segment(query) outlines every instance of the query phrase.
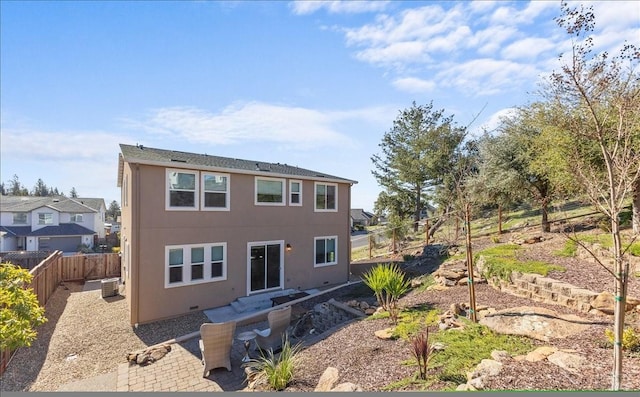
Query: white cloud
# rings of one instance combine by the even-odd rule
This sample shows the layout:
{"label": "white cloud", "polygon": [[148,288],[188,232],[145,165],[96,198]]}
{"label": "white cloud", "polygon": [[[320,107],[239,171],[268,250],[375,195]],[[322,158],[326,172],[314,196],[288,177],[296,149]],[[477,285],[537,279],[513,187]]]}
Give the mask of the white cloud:
{"label": "white cloud", "polygon": [[441,82],[442,85],[453,87],[465,93],[469,96],[476,96],[491,95],[514,89],[522,85],[523,83],[535,80],[539,72],[535,67],[531,65],[518,63],[505,60],[486,59],[474,59],[465,63],[448,65],[440,72],[436,75],[436,80]]}
{"label": "white cloud", "polygon": [[331,147],[342,147],[353,144],[353,140],[340,131],[345,120],[361,118],[359,111],[345,112],[322,111],[297,107],[289,107],[256,102],[233,104],[216,113],[202,109],[186,107],[175,107],[152,110],[147,117],[141,120],[126,120],[127,127],[143,130],[150,134],[186,140],[190,142],[214,145],[226,145],[250,142],[254,143],[267,142],[282,144],[291,147],[304,148]]}
{"label": "white cloud", "polygon": [[10,158],[23,159],[36,156],[39,160],[53,162],[57,164],[71,162],[78,160],[91,160],[97,162],[114,162],[113,145],[130,139],[125,136],[102,131],[42,131],[33,129],[8,127],[3,126],[2,133],[2,143],[0,151],[4,160]]}
{"label": "white cloud", "polygon": [[330,1],[301,0],[291,2],[289,5],[295,15],[305,15],[314,13],[324,8],[329,14],[347,14],[383,11],[389,5],[389,1],[338,1],[340,0]]}
{"label": "white cloud", "polygon": [[414,41],[419,40],[425,42],[441,34],[445,35],[449,32],[454,31],[466,24],[459,6],[447,11],[438,5],[406,10],[396,17],[387,15],[379,15],[373,23],[354,29],[345,29],[345,36],[349,45],[382,46],[398,42]]}
{"label": "white cloud", "polygon": [[506,46],[501,52],[501,54],[504,58],[512,60],[517,59],[522,59],[535,60],[541,54],[556,48],[556,44],[550,40],[545,38],[531,37],[516,41]]}
{"label": "white cloud", "polygon": [[425,52],[426,43],[415,41],[410,42],[397,42],[384,47],[370,48],[357,52],[356,55],[357,59],[374,64],[391,65],[415,63],[426,63],[432,59]]}
{"label": "white cloud", "polygon": [[505,108],[495,112],[491,115],[481,124],[476,128],[471,130],[470,134],[476,137],[481,136],[484,132],[491,133],[495,131],[497,127],[501,124],[501,119],[513,115],[516,109],[514,108]]}
{"label": "white cloud", "polygon": [[397,88],[398,90],[406,92],[421,93],[429,92],[433,91],[436,87],[436,83],[432,81],[425,80],[418,78],[410,77],[412,78],[400,78],[393,81],[393,86]]}
{"label": "white cloud", "polygon": [[[542,14],[549,10],[555,10],[560,11],[560,3],[553,1],[530,1],[524,9],[520,9],[507,5],[497,8],[490,17],[490,24],[509,25],[526,25],[535,23],[537,18]],[[524,2],[515,2],[519,5],[524,4]]]}
{"label": "white cloud", "polygon": [[496,55],[499,51],[503,44],[505,42],[512,38],[517,36],[518,32],[515,28],[507,26],[498,25],[496,26],[491,26],[481,30],[477,31],[469,41],[467,46],[471,48],[476,46],[478,54],[483,56]]}
{"label": "white cloud", "polygon": [[73,186],[81,197],[94,197],[103,198],[107,204],[113,200],[120,201],[120,192],[116,185],[119,143],[136,143],[133,139],[125,135],[102,131],[45,131],[23,126],[17,127],[13,124],[9,125],[3,121],[2,132],[2,143],[0,151],[2,178],[4,183],[16,173],[26,189],[31,189],[39,177],[46,184],[68,195]]}

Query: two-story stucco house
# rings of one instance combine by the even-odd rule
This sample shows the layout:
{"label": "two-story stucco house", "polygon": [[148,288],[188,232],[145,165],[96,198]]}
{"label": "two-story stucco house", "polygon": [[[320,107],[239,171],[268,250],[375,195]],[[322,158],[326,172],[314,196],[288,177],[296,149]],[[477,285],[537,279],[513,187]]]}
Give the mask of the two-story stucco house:
{"label": "two-story stucco house", "polygon": [[20,196],[0,196],[0,251],[49,251],[60,250],[64,252],[77,252],[79,247],[83,244],[93,248],[95,236],[104,238],[105,233],[103,226],[106,208],[103,199],[95,198],[69,198],[64,196],[48,197]]}
{"label": "two-story stucco house", "polygon": [[309,289],[346,282],[349,278],[350,242],[350,189],[354,181],[288,165],[268,163],[120,144],[118,184],[122,191],[121,220],[122,274],[132,325],[154,321],[200,310],[226,305],[239,297],[285,289]]}

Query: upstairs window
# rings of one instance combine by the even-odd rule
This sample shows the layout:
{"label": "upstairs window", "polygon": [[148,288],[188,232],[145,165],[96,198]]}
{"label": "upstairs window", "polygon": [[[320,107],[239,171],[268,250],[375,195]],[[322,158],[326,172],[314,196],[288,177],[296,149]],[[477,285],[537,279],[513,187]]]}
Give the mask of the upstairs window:
{"label": "upstairs window", "polygon": [[198,210],[197,200],[198,196],[197,172],[167,169],[167,194],[166,201],[168,210]]}
{"label": "upstairs window", "polygon": [[82,223],[83,221],[83,214],[72,214],[70,218],[70,222],[75,223]]}
{"label": "upstairs window", "polygon": [[255,177],[255,188],[256,192],[255,203],[257,205],[285,205],[284,199],[285,195],[284,190],[285,182],[283,179],[269,178],[265,178]]}
{"label": "upstairs window", "polygon": [[289,204],[292,206],[302,206],[302,182],[297,180],[290,180],[289,183]]}
{"label": "upstairs window", "polygon": [[202,209],[207,210],[229,210],[229,175],[224,174],[202,173]]}
{"label": "upstairs window", "polygon": [[337,184],[332,184],[315,182],[315,195],[316,201],[315,206],[315,210],[320,212],[322,211],[333,212],[337,211]]}
{"label": "upstairs window", "polygon": [[27,213],[13,213],[13,224],[27,224]]}
{"label": "upstairs window", "polygon": [[53,223],[53,214],[51,213],[39,213],[38,216],[38,224],[41,225],[52,225]]}

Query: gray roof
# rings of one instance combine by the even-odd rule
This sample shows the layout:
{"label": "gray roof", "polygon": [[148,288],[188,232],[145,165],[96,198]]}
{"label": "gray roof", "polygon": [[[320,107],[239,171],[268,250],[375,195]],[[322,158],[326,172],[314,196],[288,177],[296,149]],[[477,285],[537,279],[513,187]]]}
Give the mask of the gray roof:
{"label": "gray roof", "polygon": [[0,227],[0,229],[6,231],[14,236],[20,237],[27,236],[43,237],[52,236],[68,236],[91,235],[97,234],[95,232],[78,224],[68,223],[62,223],[57,226],[47,226],[31,232],[31,226],[6,226]]}
{"label": "gray roof", "polygon": [[[281,163],[271,163],[252,160],[246,160],[202,154],[152,148],[140,145],[132,145],[120,144],[122,155],[121,160],[127,162],[183,168],[202,169],[258,175],[268,175],[284,177],[297,177],[316,180],[326,180],[341,183],[357,183],[356,181]],[[119,175],[123,170],[119,165]]]}
{"label": "gray roof", "polygon": [[97,212],[99,212],[101,208],[105,208],[106,210],[106,205],[103,198],[74,198],[76,199],[72,199],[96,211]]}
{"label": "gray roof", "polygon": [[373,216],[373,215],[367,212],[362,209],[351,209],[350,212],[351,217],[355,220],[370,220]]}
{"label": "gray roof", "polygon": [[[59,212],[72,213],[93,213],[98,211],[88,204],[90,203],[94,204],[96,200],[104,200],[102,199],[73,199],[63,196],[38,197],[36,196],[11,196],[0,196],[0,211],[5,212],[29,212],[42,207],[49,207]],[[85,205],[79,200],[86,200]]]}

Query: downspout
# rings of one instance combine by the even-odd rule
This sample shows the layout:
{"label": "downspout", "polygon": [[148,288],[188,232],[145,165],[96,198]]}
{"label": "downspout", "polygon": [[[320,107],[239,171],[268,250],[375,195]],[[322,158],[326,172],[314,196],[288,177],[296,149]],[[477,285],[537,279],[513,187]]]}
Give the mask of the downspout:
{"label": "downspout", "polygon": [[[139,164],[135,164],[135,176],[133,179],[131,186],[132,191],[135,191],[135,199],[132,204],[131,211],[135,214],[134,218],[135,226],[132,225],[133,240],[135,243],[135,261],[136,265],[134,269],[131,269],[135,282],[133,287],[135,290],[134,297],[132,297],[132,305],[134,308],[135,318],[134,326],[137,328],[139,320],[139,315],[140,275],[140,191],[141,189],[139,185]],[[135,306],[133,304],[135,300]]]}
{"label": "downspout", "polygon": [[351,188],[353,185],[353,183],[350,183],[348,189],[348,204],[349,202],[348,210],[346,213],[347,243],[348,252],[347,261],[347,274],[346,280],[347,284],[350,280],[351,271],[352,246],[351,237],[350,213],[351,207]]}

